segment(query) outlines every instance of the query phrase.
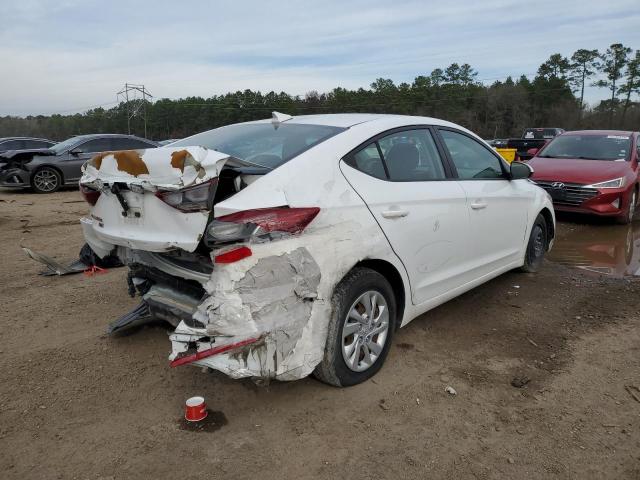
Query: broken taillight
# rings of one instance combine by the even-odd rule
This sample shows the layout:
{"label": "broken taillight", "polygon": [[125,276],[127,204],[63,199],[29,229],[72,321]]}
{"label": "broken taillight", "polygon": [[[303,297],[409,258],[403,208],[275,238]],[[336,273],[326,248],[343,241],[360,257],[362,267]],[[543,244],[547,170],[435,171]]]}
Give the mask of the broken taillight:
{"label": "broken taillight", "polygon": [[98,190],[93,189],[81,184],[79,188],[82,195],[86,202],[93,206],[96,204],[101,194],[102,193]]}
{"label": "broken taillight", "polygon": [[217,177],[211,180],[194,186],[185,187],[179,190],[171,191],[159,191],[154,195],[167,204],[183,212],[193,212],[203,210],[211,210],[213,207],[213,199],[217,184]]}
{"label": "broken taillight", "polygon": [[214,258],[215,263],[222,264],[226,264],[233,263],[248,257],[252,255],[251,249],[245,246],[244,246],[216,255]]}
{"label": "broken taillight", "polygon": [[207,245],[246,240],[252,237],[258,237],[270,234],[274,235],[281,234],[293,234],[301,232],[316,217],[320,210],[316,207],[300,208],[278,207],[243,211],[219,217],[212,221],[208,226],[205,241]]}

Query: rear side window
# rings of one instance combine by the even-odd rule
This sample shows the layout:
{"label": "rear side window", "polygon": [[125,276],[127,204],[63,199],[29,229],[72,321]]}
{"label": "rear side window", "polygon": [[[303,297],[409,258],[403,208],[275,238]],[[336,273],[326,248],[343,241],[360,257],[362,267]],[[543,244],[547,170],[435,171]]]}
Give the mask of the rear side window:
{"label": "rear side window", "polygon": [[448,130],[440,130],[440,132],[450,156],[456,168],[460,179],[474,180],[485,179],[501,179],[505,177],[501,166],[501,161],[490,151],[479,142],[464,134]]}
{"label": "rear side window", "polygon": [[383,157],[389,173],[389,179],[393,181],[418,181],[441,180],[445,179],[445,172],[433,138],[430,131],[425,129],[419,129],[397,132],[382,138],[378,142],[383,153]]}
{"label": "rear side window", "polygon": [[359,170],[372,176],[381,179],[386,179],[387,177],[382,159],[379,153],[378,147],[376,143],[373,143],[353,155],[353,166]]}
{"label": "rear side window", "polygon": [[441,158],[430,130],[426,129],[415,129],[396,132],[380,138],[346,158],[345,161],[353,167],[367,174],[380,179],[395,181],[425,181],[442,180],[446,177]]}

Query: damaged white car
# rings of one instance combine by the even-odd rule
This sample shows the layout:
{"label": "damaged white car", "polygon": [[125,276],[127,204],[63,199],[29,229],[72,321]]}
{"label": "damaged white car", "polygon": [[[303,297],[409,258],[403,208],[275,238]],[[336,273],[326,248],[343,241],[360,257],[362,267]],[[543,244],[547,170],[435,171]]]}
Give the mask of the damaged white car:
{"label": "damaged white car", "polygon": [[549,195],[528,180],[532,169],[523,163],[508,164],[476,135],[457,125],[432,118],[362,114],[342,114],[291,117],[274,112],[273,119],[232,125],[208,131],[157,149],[104,153],[86,163],[80,185],[84,196],[92,206],[90,216],[81,220],[87,242],[100,257],[114,251],[129,268],[129,291],[142,297],[141,305],[110,325],[111,332],[157,318],[173,323],[171,365],[191,364],[217,369],[233,377],[295,380],[313,373],[321,380],[337,386],[355,385],[374,375],[381,367],[390,348],[394,331],[428,310],[514,267],[535,272],[554,239],[555,219]]}

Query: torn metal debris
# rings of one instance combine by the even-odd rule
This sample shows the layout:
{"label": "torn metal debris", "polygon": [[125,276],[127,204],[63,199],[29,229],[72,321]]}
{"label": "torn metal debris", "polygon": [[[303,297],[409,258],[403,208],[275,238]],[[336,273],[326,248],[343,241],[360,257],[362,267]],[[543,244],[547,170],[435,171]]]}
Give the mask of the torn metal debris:
{"label": "torn metal debris", "polygon": [[22,247],[22,249],[28,257],[46,266],[46,270],[40,272],[40,275],[47,276],[52,276],[56,275],[60,276],[85,272],[90,271],[94,272],[103,271],[108,268],[114,268],[124,266],[116,255],[108,254],[102,257],[96,255],[89,245],[85,244],[81,249],[78,259],[66,265],[65,265],[46,255],[35,251],[26,247]]}

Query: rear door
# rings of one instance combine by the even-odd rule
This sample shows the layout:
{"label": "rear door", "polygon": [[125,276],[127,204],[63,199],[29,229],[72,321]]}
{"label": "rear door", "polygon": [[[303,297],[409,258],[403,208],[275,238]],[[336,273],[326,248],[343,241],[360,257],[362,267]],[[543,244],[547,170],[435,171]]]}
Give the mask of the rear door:
{"label": "rear door", "polygon": [[467,282],[468,213],[464,191],[456,181],[451,179],[449,167],[442,160],[442,152],[434,140],[433,131],[427,127],[412,127],[408,129],[395,130],[374,138],[345,157],[340,165],[343,174],[367,205],[389,241],[393,249],[405,266],[411,283],[413,303],[419,304],[435,298]]}
{"label": "rear door", "polygon": [[509,181],[506,164],[493,150],[465,132],[447,128],[438,128],[439,134],[451,164],[467,197],[470,230],[473,276],[478,277],[490,273],[519,259],[522,253],[528,221],[528,211],[535,194],[527,180]]}

